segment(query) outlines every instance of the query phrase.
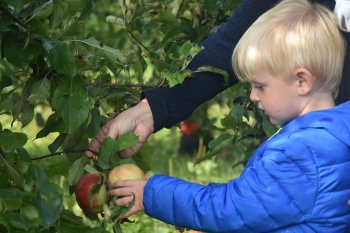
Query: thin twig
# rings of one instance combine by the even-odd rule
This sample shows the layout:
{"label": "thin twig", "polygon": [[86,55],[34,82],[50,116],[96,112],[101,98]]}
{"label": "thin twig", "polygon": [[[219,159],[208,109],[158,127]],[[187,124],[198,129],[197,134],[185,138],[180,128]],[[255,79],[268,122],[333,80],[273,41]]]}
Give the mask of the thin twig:
{"label": "thin twig", "polygon": [[70,150],[57,152],[50,154],[34,158],[31,158],[31,160],[38,160],[54,156],[59,155],[65,154],[68,153],[83,153],[87,151],[89,151],[96,155],[97,153],[98,152],[88,149],[84,150]]}
{"label": "thin twig", "polygon": [[15,16],[3,6],[1,4],[0,7],[0,11],[4,12],[6,15],[14,21],[16,22],[23,27],[27,29],[27,26],[22,22]]}
{"label": "thin twig", "polygon": [[143,42],[141,42],[133,35],[131,31],[127,29],[127,31],[132,38],[146,50],[147,50],[150,54],[151,52],[146,46],[141,43]]}

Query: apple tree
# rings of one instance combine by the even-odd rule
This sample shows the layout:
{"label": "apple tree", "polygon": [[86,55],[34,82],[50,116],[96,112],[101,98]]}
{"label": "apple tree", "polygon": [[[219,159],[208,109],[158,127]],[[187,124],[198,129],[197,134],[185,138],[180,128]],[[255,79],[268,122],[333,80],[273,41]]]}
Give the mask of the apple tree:
{"label": "apple tree", "polygon": [[[95,232],[107,232],[106,225],[116,220],[125,210],[107,206],[105,213],[112,209],[113,220],[106,222],[107,215],[100,215],[98,219],[102,223],[93,227],[87,225],[80,216],[75,216],[63,202],[63,193],[73,195],[75,186],[85,172],[103,175],[119,163],[118,151],[136,144],[138,136],[131,133],[123,135],[116,140],[108,138],[96,154],[98,159],[91,161],[84,156],[89,141],[96,135],[101,126],[126,109],[138,103],[141,91],[147,88],[177,85],[194,73],[185,68],[193,57],[205,48],[199,44],[224,24],[226,18],[234,14],[234,9],[240,4],[241,0],[176,0],[172,1],[146,0],[0,0],[0,88],[0,196],[0,232]],[[238,84],[230,89],[229,105],[233,111],[221,121],[222,126],[207,125],[204,130],[218,130],[222,133],[209,144],[209,151],[197,163],[219,154],[227,146],[237,154],[237,163],[244,163],[261,140],[272,134],[274,130],[268,122],[248,100],[249,88],[244,84]],[[151,150],[145,145],[132,159],[145,173],[151,169]],[[51,142],[43,145],[50,153],[41,155],[26,149],[27,144],[55,135]],[[56,175],[68,179],[69,188],[65,188],[53,179]],[[221,73],[228,80],[226,73],[213,67],[202,67],[201,71]],[[92,199],[102,185],[101,181],[91,193]],[[25,129],[33,122],[38,125],[34,131]],[[20,130],[13,130],[14,123],[20,123]],[[116,223],[115,232],[121,232],[120,226]],[[4,121],[5,117],[12,117],[10,122]],[[97,220],[95,215],[86,217]]]}

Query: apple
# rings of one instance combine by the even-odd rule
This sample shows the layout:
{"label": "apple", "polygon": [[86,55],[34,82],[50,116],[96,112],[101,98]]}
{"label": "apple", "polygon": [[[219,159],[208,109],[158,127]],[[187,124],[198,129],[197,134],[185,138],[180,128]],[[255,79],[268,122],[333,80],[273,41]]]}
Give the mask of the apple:
{"label": "apple", "polygon": [[200,128],[199,124],[194,121],[190,120],[187,120],[182,124],[181,129],[182,134],[187,135],[185,136],[190,136],[192,135],[200,129]]}
{"label": "apple", "polygon": [[137,166],[133,164],[122,164],[115,167],[109,172],[108,177],[109,184],[111,185],[116,182],[122,180],[132,179],[133,180],[146,180],[146,177],[143,171]]}
{"label": "apple", "polygon": [[80,207],[84,212],[85,213],[95,213],[93,214],[101,213],[103,210],[103,204],[104,204],[109,202],[109,198],[107,188],[104,182],[102,185],[99,191],[94,197],[92,203],[92,205],[90,205],[90,190],[95,186],[100,184],[101,180],[101,175],[99,174],[94,174],[86,173],[81,177],[76,185],[75,189],[75,193],[77,202]]}

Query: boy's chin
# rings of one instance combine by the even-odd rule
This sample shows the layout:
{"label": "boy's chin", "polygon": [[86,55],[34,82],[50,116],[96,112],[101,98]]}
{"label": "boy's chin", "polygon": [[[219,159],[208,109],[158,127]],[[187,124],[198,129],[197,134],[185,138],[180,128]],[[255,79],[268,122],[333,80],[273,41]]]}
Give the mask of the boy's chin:
{"label": "boy's chin", "polygon": [[268,116],[271,124],[276,125],[276,126],[281,125],[281,122],[278,121]]}

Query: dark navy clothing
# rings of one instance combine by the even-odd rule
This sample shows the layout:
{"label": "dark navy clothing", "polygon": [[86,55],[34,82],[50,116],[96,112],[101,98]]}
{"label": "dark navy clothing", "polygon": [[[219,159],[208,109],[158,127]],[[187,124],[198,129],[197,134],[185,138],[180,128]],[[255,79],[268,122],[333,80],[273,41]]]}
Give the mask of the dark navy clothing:
{"label": "dark navy clothing", "polygon": [[[228,71],[230,78],[230,86],[224,86],[224,79],[221,75],[213,73],[196,73],[194,78],[186,78],[182,85],[177,85],[171,88],[167,87],[155,88],[147,90],[142,93],[141,98],[147,98],[153,114],[154,122],[154,132],[156,132],[164,127],[169,128],[175,124],[188,118],[199,105],[204,102],[211,99],[219,93],[238,82],[234,74],[231,63],[231,57],[234,49],[239,40],[245,32],[258,17],[277,4],[280,0],[243,0],[242,4],[236,9],[233,17],[228,18],[226,25],[221,28],[213,35],[207,39],[201,44],[206,48],[193,59],[188,68],[194,70],[201,66],[208,65]],[[349,91],[340,91],[340,102],[344,102],[344,99],[350,99],[350,84],[348,87]],[[335,0],[318,0],[319,3],[325,5],[333,10],[335,5]],[[348,32],[346,40],[350,41],[350,36]],[[346,67],[349,73],[350,63]],[[347,81],[348,85],[350,81]]]}
{"label": "dark navy clothing", "polygon": [[192,183],[173,177],[157,175],[151,177],[144,188],[144,197],[143,202],[146,214],[170,224],[206,232],[255,233],[261,232],[318,233],[335,233],[350,232],[350,207],[347,203],[350,197],[350,181],[349,177],[350,165],[350,101],[333,108],[310,112],[293,120],[282,127],[280,131],[262,144],[252,156],[239,178],[233,179],[224,184],[209,184],[208,186]]}

